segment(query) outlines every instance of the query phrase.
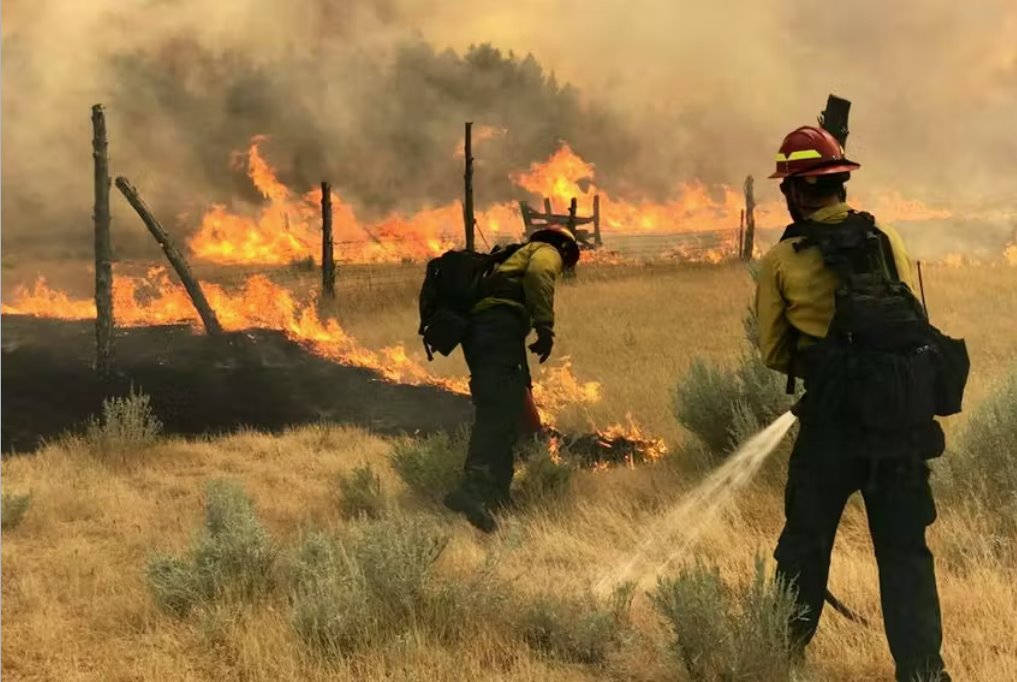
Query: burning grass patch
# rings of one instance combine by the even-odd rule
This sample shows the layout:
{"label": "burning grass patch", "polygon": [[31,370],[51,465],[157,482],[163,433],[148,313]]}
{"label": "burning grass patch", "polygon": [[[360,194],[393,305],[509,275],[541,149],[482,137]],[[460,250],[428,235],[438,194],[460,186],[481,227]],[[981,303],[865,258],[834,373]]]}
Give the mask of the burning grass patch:
{"label": "burning grass patch", "polygon": [[186,558],[163,555],[153,557],[148,564],[147,577],[150,590],[159,606],[171,614],[184,617],[202,603],[222,598],[239,601],[250,601],[270,591],[275,584],[274,571],[277,553],[273,543],[256,516],[249,498],[238,485],[225,481],[211,481],[206,485],[205,526]]}
{"label": "burning grass patch", "polygon": [[656,591],[650,595],[651,601],[674,633],[673,650],[693,680],[791,680],[793,671],[789,622],[802,614],[794,602],[792,589],[778,581],[768,579],[762,559],[757,559],[753,580],[745,590],[738,590],[723,582],[718,568],[699,563],[669,579],[659,578]]}

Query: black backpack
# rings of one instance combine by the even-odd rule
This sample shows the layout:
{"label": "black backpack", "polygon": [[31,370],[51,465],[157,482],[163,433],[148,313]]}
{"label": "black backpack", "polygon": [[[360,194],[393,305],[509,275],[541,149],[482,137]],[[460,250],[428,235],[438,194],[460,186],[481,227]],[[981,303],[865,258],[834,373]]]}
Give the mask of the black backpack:
{"label": "black backpack", "polygon": [[510,298],[519,298],[522,294],[506,280],[497,276],[496,267],[519,249],[521,245],[515,244],[496,248],[489,254],[465,250],[450,250],[428,262],[425,276],[419,295],[420,333],[429,360],[433,359],[434,350],[448,357],[465,336],[469,323],[468,315],[473,306],[486,296],[495,295]]}
{"label": "black backpack", "polygon": [[817,419],[832,419],[888,433],[905,431],[927,425],[935,417],[959,413],[970,365],[964,341],[947,337],[930,324],[924,307],[899,277],[888,237],[878,229],[872,215],[852,211],[842,224],[819,224],[806,221],[789,226],[781,240],[805,237],[794,245],[796,253],[813,246],[820,249],[825,265],[836,274],[835,311],[826,337],[794,354],[788,389],[793,392],[795,371],[802,372],[808,394],[805,414]]}

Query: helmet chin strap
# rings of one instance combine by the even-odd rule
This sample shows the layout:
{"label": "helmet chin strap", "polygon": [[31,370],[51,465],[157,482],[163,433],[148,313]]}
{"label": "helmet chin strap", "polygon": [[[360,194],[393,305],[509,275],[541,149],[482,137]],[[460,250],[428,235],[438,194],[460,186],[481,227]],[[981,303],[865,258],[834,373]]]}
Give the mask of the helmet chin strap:
{"label": "helmet chin strap", "polygon": [[796,194],[793,190],[790,178],[785,178],[781,183],[779,187],[786,200],[786,205],[793,222],[798,222],[803,221],[806,217],[802,212],[794,196]]}
{"label": "helmet chin strap", "polygon": [[[794,222],[799,222],[805,220],[812,214],[830,204],[830,201],[807,202],[803,200],[800,192],[796,191],[795,184],[792,178],[785,178],[780,185],[780,190],[784,194],[788,211]],[[846,191],[842,189],[838,195],[837,201],[844,201],[846,198]]]}

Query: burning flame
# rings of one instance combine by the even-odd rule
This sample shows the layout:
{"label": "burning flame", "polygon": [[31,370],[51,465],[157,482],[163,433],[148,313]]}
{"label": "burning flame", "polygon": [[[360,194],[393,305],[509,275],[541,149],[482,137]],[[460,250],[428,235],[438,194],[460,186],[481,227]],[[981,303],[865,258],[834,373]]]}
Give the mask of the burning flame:
{"label": "burning flame", "polygon": [[[426,384],[465,394],[469,391],[467,378],[437,378],[409,355],[401,344],[374,351],[363,346],[333,319],[320,319],[313,301],[299,303],[291,292],[262,275],[248,277],[239,291],[229,292],[216,283],[202,282],[202,287],[223,328],[228,331],[262,328],[279,330],[321,357],[340,363],[373,370],[388,381],[416,385]],[[188,322],[197,327],[200,321],[184,289],[170,278],[164,267],[151,268],[145,277],[115,276],[113,290],[116,325],[135,326]],[[559,366],[546,368],[532,390],[544,424],[554,424],[554,414],[567,404],[589,405],[600,401],[600,385],[595,382],[581,382],[573,374],[570,362],[566,358]],[[95,303],[90,299],[73,299],[64,293],[51,289],[42,277],[31,287],[17,287],[12,304],[2,304],[1,313],[38,316],[62,319],[90,319],[96,316]]]}
{"label": "burning flame", "polygon": [[[267,202],[254,216],[230,212],[225,206],[215,205],[204,215],[197,231],[188,241],[189,248],[197,258],[223,264],[246,264],[279,265],[310,259],[320,263],[321,244],[320,227],[320,190],[313,190],[298,196],[279,181],[275,170],[262,155],[261,146],[266,137],[254,137],[246,153],[235,158],[235,165],[245,166],[251,182]],[[357,219],[351,206],[333,191],[331,196],[336,259],[341,262],[394,262],[426,259],[455,246],[457,236],[453,236],[447,231],[462,223],[462,209],[459,203],[421,211],[409,217],[393,214],[373,225],[365,225]],[[504,220],[503,216],[494,216],[496,223]]]}
{"label": "burning flame", "polygon": [[[737,229],[744,204],[744,193],[726,185],[712,190],[702,182],[692,181],[678,184],[675,199],[662,203],[648,201],[630,202],[615,199],[594,184],[595,167],[576,154],[566,142],[545,162],[532,164],[529,171],[511,176],[514,183],[535,195],[550,198],[554,211],[566,213],[572,197],[576,197],[580,206],[579,214],[588,214],[586,208],[592,205],[594,196],[599,196],[603,225],[610,230],[621,232],[642,232],[673,233],[724,230],[733,231]],[[755,211],[757,226],[780,225],[783,206],[775,202],[757,204]]]}
{"label": "burning flame", "polygon": [[[539,198],[548,198],[555,213],[566,214],[572,197],[577,199],[579,216],[591,216],[594,197],[599,197],[602,233],[632,234],[726,233],[719,246],[666,248],[658,257],[716,263],[733,256],[744,205],[743,191],[727,186],[711,187],[695,180],[677,184],[673,199],[664,202],[619,200],[595,185],[596,168],[564,142],[546,161],[533,163],[527,171],[513,174],[510,179],[521,189]],[[222,264],[281,265],[303,260],[320,261],[320,192],[317,188],[299,195],[283,185],[261,151],[265,136],[256,136],[245,153],[235,155],[234,166],[244,167],[253,185],[265,199],[263,207],[234,212],[223,205],[212,205],[188,243],[193,254],[201,259]],[[457,201],[442,206],[425,208],[411,215],[396,213],[370,224],[359,221],[350,205],[333,191],[331,197],[336,258],[341,262],[391,262],[424,260],[461,245],[462,204]],[[886,222],[948,218],[953,214],[949,210],[933,208],[895,192],[886,192],[861,203]],[[514,240],[521,236],[522,221],[516,203],[499,203],[477,213],[478,243],[491,246],[505,237]],[[787,220],[783,201],[760,201],[755,206],[755,225],[761,229],[780,228]],[[506,134],[505,130],[478,125],[474,138],[479,141]]]}

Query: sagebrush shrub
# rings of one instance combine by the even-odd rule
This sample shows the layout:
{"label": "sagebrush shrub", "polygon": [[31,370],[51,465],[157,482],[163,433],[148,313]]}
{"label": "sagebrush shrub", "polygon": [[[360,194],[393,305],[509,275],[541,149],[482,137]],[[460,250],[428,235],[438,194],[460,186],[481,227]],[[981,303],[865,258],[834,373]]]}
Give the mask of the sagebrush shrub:
{"label": "sagebrush shrub", "polygon": [[673,391],[673,409],[675,417],[683,426],[700,439],[713,453],[726,453],[730,448],[735,406],[740,396],[740,386],[735,373],[708,362],[700,358],[694,358],[688,372]]}
{"label": "sagebrush shrub", "polygon": [[273,571],[277,553],[273,543],[257,518],[249,499],[238,485],[225,481],[211,481],[206,485],[205,526],[187,557],[156,556],[148,564],[148,583],[158,604],[171,613],[182,617],[201,602],[224,597],[242,600],[253,599],[271,590],[274,585]]}
{"label": "sagebrush shrub", "polygon": [[[739,444],[771,422],[790,407],[791,401],[786,394],[786,377],[766,367],[758,349],[759,330],[754,308],[750,306],[744,315],[743,326],[747,346],[736,366],[731,369],[695,357],[687,374],[674,389],[672,395],[673,412],[678,422],[700,439],[714,456],[721,457],[727,455]],[[754,280],[758,274],[758,268],[750,267],[749,271]]]}
{"label": "sagebrush shrub", "polygon": [[341,475],[338,480],[339,503],[342,516],[347,519],[363,518],[372,519],[380,518],[384,514],[387,503],[380,478],[368,464],[352,469],[348,474]]}
{"label": "sagebrush shrub", "polygon": [[84,439],[86,445],[92,454],[100,457],[123,456],[138,453],[154,445],[162,431],[163,426],[151,407],[149,396],[141,393],[136,393],[132,387],[128,396],[107,398],[103,401],[101,418],[93,418],[86,428]]}
{"label": "sagebrush shrub", "polygon": [[692,679],[708,681],[735,680],[781,681],[791,679],[792,665],[790,622],[801,615],[791,589],[779,581],[768,579],[763,560],[757,559],[753,582],[744,590],[733,589],[724,582],[717,567],[698,563],[669,579],[661,578],[650,599],[674,633],[673,648]]}
{"label": "sagebrush shrub", "polygon": [[525,600],[519,619],[519,626],[523,639],[533,648],[567,662],[589,664],[598,664],[603,662],[611,648],[618,643],[627,626],[628,611],[634,591],[630,584],[625,584],[612,595],[609,605],[602,604],[591,595],[587,594],[580,598],[542,593]]}
{"label": "sagebrush shrub", "polygon": [[972,410],[966,421],[960,436],[956,453],[952,453],[951,464],[954,471],[954,482],[972,492],[976,489],[986,502],[1008,502],[1017,488],[1017,458],[1013,454],[1017,438],[1017,368],[1013,368],[995,387],[991,393]]}
{"label": "sagebrush shrub", "polygon": [[396,443],[390,456],[392,467],[409,488],[413,492],[428,500],[438,501],[459,482],[465,458],[467,443],[467,432],[461,431],[452,436],[443,431],[423,438],[402,440]]}
{"label": "sagebrush shrub", "polygon": [[291,618],[295,631],[304,642],[328,657],[338,657],[346,655],[367,643],[378,629],[377,615],[372,606],[364,577],[359,565],[342,542],[321,533],[310,535],[296,551],[290,576],[291,588]]}
{"label": "sagebrush shrub", "polygon": [[544,504],[562,501],[568,494],[575,468],[565,460],[552,458],[545,444],[534,443],[527,447],[526,462],[514,484],[514,496],[517,501],[525,505]]}
{"label": "sagebrush shrub", "polygon": [[441,632],[451,630],[445,619],[463,622],[466,617],[464,610],[450,601],[450,596],[462,596],[433,574],[433,566],[449,540],[447,534],[428,523],[403,518],[367,524],[352,536],[340,537],[318,534],[310,535],[296,552],[290,573],[292,622],[301,639],[327,657],[346,656],[363,646],[401,635],[413,626]]}
{"label": "sagebrush shrub", "polygon": [[966,421],[955,446],[943,459],[940,466],[939,488],[960,503],[978,505],[990,511],[989,517],[993,519],[993,530],[998,536],[997,549],[1017,551],[1017,458],[1013,455],[1017,435],[1017,367],[1013,367],[971,412]]}
{"label": "sagebrush shrub", "polygon": [[31,496],[28,494],[17,495],[4,493],[2,496],[2,505],[0,505],[0,526],[4,530],[9,530],[18,526],[22,521],[30,503]]}

